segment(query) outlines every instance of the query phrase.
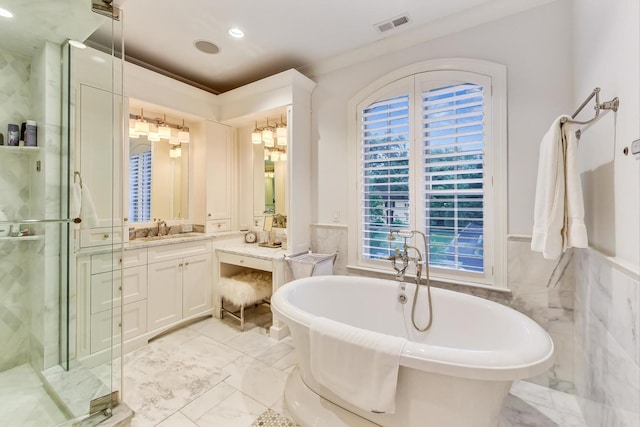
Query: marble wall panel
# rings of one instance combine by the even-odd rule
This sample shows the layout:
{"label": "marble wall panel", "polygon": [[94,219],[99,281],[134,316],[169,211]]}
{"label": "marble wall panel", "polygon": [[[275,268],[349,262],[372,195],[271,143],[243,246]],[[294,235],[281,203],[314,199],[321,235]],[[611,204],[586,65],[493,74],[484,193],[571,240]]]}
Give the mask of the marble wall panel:
{"label": "marble wall panel", "polygon": [[[0,242],[0,341],[3,346],[0,355],[0,372],[28,361],[30,337],[30,284],[28,255],[32,242],[4,240]],[[20,124],[31,116],[30,60],[4,51],[0,51],[0,132],[4,135],[6,144],[7,125],[11,123]],[[0,155],[0,210],[4,211],[10,219],[15,218],[28,217],[30,210],[30,199],[29,156],[5,150]]]}
{"label": "marble wall panel", "polygon": [[575,363],[576,393],[585,418],[590,426],[640,426],[640,369],[638,332],[640,328],[640,281],[636,275],[615,264],[593,249],[576,250],[575,333]]}

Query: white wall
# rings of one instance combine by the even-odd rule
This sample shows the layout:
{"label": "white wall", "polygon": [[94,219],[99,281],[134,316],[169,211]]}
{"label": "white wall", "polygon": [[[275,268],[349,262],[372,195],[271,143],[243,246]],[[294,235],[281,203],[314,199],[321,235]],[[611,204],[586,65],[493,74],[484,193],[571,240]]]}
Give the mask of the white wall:
{"label": "white wall", "polygon": [[528,11],[402,50],[389,52],[375,59],[312,77],[318,84],[312,95],[312,139],[315,145],[315,221],[322,223],[347,223],[347,200],[349,189],[347,185],[347,139],[347,102],[357,91],[379,77],[397,68],[424,60],[455,57],[476,58],[506,64],[508,76],[508,102],[509,234],[531,234],[539,142],[555,116],[572,112],[576,108],[571,96],[572,86],[570,4],[569,0],[561,0]]}
{"label": "white wall", "polygon": [[590,245],[603,253],[631,266],[637,272],[640,259],[640,212],[639,191],[640,162],[630,156],[624,156],[622,149],[640,136],[640,10],[638,0],[617,0],[609,3],[596,0],[581,0],[573,2],[575,75],[574,80],[574,103],[579,103],[596,86],[601,87],[602,101],[607,101],[616,96],[620,98],[620,108],[616,115],[610,111],[586,131],[580,141],[580,163],[582,167],[582,181],[585,198],[585,213]]}

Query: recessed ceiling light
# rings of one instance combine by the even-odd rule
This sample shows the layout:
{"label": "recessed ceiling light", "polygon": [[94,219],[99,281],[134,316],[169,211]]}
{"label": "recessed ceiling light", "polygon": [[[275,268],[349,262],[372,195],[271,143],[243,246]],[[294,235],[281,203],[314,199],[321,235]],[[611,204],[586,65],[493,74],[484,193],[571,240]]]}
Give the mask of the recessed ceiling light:
{"label": "recessed ceiling light", "polygon": [[220,50],[218,46],[213,43],[210,42],[205,40],[198,40],[194,42],[194,46],[200,51],[204,53],[211,54],[215,54],[219,53]]}
{"label": "recessed ceiling light", "polygon": [[74,40],[69,40],[68,43],[73,47],[81,49],[85,49],[87,47],[84,43]]}
{"label": "recessed ceiling light", "polygon": [[244,32],[238,28],[236,27],[232,27],[228,32],[232,37],[237,38],[243,38],[244,36]]}
{"label": "recessed ceiling light", "polygon": [[5,8],[0,8],[0,15],[1,17],[12,18],[14,17],[14,14],[8,10],[4,9]]}

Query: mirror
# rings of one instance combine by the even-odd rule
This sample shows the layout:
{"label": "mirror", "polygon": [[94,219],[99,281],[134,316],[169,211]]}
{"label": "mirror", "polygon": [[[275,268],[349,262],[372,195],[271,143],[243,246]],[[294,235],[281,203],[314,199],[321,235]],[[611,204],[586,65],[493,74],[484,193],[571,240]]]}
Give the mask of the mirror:
{"label": "mirror", "polygon": [[171,145],[166,139],[155,142],[149,141],[146,136],[141,135],[137,138],[129,138],[129,223],[136,223],[153,221],[157,219],[168,220],[189,219],[189,144]]}
{"label": "mirror", "polygon": [[280,148],[280,152],[278,156],[267,155],[263,144],[258,144],[253,146],[254,200],[254,215],[256,219],[265,215],[274,215],[283,220],[275,221],[273,226],[277,228],[286,228],[286,196],[287,164],[286,155],[283,160],[281,153],[286,152],[284,148]]}

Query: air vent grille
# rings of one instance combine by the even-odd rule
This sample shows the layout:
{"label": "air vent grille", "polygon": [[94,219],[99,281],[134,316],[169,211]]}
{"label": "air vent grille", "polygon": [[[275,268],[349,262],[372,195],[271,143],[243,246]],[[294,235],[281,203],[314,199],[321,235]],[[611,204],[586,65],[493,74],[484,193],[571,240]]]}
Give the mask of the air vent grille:
{"label": "air vent grille", "polygon": [[410,22],[408,14],[403,14],[403,15],[387,20],[378,23],[374,25],[377,30],[382,33],[396,28],[400,26],[404,25]]}

